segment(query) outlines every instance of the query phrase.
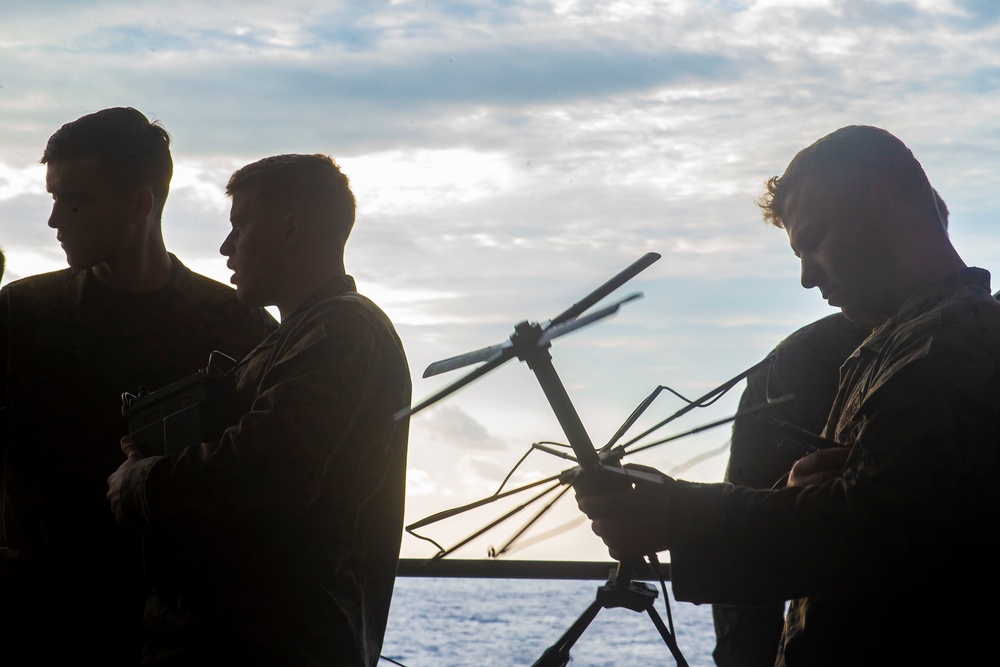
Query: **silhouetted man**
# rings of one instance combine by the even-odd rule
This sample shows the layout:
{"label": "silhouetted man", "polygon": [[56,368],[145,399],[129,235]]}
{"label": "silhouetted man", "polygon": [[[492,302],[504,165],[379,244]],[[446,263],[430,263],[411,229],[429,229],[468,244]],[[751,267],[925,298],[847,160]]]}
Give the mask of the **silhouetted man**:
{"label": "silhouetted man", "polygon": [[410,404],[410,378],[402,346],[389,319],[370,301],[356,292],[353,278],[346,274],[342,253],[355,219],[355,201],[347,179],[327,156],[284,155],[264,159],[239,169],[229,181],[232,231],[222,245],[241,301],[254,306],[277,305],[282,323],[236,370],[236,395],[246,414],[219,441],[191,447],[174,456],[143,458],[130,437],[121,442],[128,459],[109,480],[108,499],[120,520],[140,530],[163,568],[153,577],[153,592],[147,605],[148,663],[160,665],[376,665],[385,629],[401,538],[408,420],[394,421],[392,415]]}
{"label": "silhouetted man", "polygon": [[[869,323],[855,323],[838,313],[820,319],[799,329],[780,342],[769,355],[770,363],[749,376],[739,406],[740,412],[756,407],[781,396],[794,395],[794,400],[773,406],[766,414],[766,418],[788,423],[816,435],[823,429],[838,391],[841,365],[870,334],[872,327]],[[748,607],[729,605],[713,605],[713,617],[717,640],[713,656],[718,667],[770,667],[774,664],[783,627],[785,602],[778,602]],[[762,414],[734,420],[731,452],[725,480],[735,485],[764,489],[771,489],[784,484],[794,463],[806,453],[784,441],[772,431],[761,427]],[[935,190],[935,200],[942,226],[948,227],[949,210],[941,196]]]}
{"label": "silhouetted man", "polygon": [[13,282],[0,291],[0,349],[4,355],[3,532],[0,541],[0,591],[0,661],[4,664],[138,664],[144,591],[141,545],[138,536],[116,524],[105,499],[107,477],[121,464],[118,441],[127,431],[122,419],[122,392],[165,386],[206,366],[214,349],[239,359],[275,327],[273,319],[260,309],[240,304],[233,289],[192,272],[164,248],[160,220],[172,173],[168,133],[133,108],[110,108],[65,124],[49,139],[41,160],[46,166],[46,185],[54,200],[49,221],[67,257],[70,268]]}
{"label": "silhouetted man", "polygon": [[787,488],[767,492],[723,484],[691,484],[662,476],[663,484],[641,484],[632,491],[577,497],[597,532],[619,558],[670,550],[674,594],[683,601],[757,604],[791,599],[777,662],[789,665],[899,664],[941,661],[969,664],[992,647],[992,615],[971,612],[996,594],[994,546],[1000,509],[996,483],[1000,442],[1000,306],[989,292],[989,273],[965,265],[943,229],[932,189],[919,163],[897,137],[877,128],[850,125],[801,150],[782,175],[771,179],[761,204],[767,220],[784,229],[801,264],[801,285],[816,288],[852,321],[877,323],[874,333],[844,362],[838,394],[825,428],[825,435],[845,446],[813,452],[794,464]]}

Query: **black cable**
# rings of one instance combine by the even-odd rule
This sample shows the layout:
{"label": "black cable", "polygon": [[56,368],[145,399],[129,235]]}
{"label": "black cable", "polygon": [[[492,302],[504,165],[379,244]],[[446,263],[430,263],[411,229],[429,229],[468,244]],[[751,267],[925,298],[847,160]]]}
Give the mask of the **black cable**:
{"label": "black cable", "polygon": [[655,553],[647,555],[648,562],[655,573],[660,584],[664,597],[668,628],[671,634],[676,637],[676,633],[674,627],[669,599],[666,587],[665,578],[662,573],[659,561]]}
{"label": "black cable", "polygon": [[[676,661],[678,667],[688,667],[688,664],[679,647],[676,638],[666,585],[658,559],[654,553],[647,556],[650,566],[655,572],[660,583],[663,594],[666,607],[667,622],[666,626],[661,627],[663,637]],[[656,624],[657,622],[654,611],[650,609],[649,614]]]}
{"label": "black cable", "polygon": [[507,474],[494,494],[494,496],[498,496],[510,478],[518,468],[534,450],[543,449],[540,445],[552,445],[552,446],[569,448],[570,446],[567,444],[548,441],[539,441],[532,444],[528,451],[523,455]]}
{"label": "black cable", "polygon": [[564,484],[563,482],[557,482],[540,493],[518,506],[462,540],[457,544],[448,549],[443,548],[430,538],[418,534],[412,531],[411,527],[407,527],[406,531],[415,537],[430,542],[439,548],[439,552],[431,560],[438,560],[445,557],[508,519],[526,508],[543,497]]}
{"label": "black cable", "polygon": [[[725,382],[694,401],[688,401],[686,406],[637,436],[619,446],[624,449],[633,444],[695,408],[712,405],[741,381],[760,368],[765,364],[770,364],[772,358],[770,356],[746,369],[736,376]],[[639,417],[634,413],[640,410],[644,411],[659,392],[659,387],[633,412],[634,418],[630,416],[630,421],[625,422],[629,426]],[[599,452],[605,452],[611,449],[628,428],[623,426],[612,440],[607,443]],[[671,390],[670,391],[684,400],[688,400]]]}
{"label": "black cable", "polygon": [[527,522],[498,550],[491,547],[488,554],[490,558],[495,558],[509,551],[511,547],[527,530],[554,506],[556,502],[562,498],[572,487],[567,484],[551,501],[540,510]]}

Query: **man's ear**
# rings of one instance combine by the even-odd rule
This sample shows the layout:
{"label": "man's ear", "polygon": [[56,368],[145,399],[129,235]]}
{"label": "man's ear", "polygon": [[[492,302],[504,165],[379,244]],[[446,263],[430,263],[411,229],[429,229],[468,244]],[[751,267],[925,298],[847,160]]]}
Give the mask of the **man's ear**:
{"label": "man's ear", "polygon": [[287,247],[297,245],[306,241],[308,234],[308,228],[305,220],[301,214],[297,212],[291,212],[286,214],[282,222],[283,239]]}
{"label": "man's ear", "polygon": [[137,223],[145,220],[151,215],[155,201],[155,196],[149,188],[140,188],[135,192],[132,204],[132,220]]}

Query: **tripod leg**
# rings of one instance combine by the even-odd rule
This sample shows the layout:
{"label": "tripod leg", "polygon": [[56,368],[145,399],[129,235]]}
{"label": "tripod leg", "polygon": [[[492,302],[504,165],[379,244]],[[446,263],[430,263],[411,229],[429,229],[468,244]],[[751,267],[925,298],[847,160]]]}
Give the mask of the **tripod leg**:
{"label": "tripod leg", "polygon": [[555,644],[548,648],[537,661],[533,663],[533,667],[565,667],[570,659],[570,650],[596,616],[603,606],[599,601],[595,601],[589,606]]}
{"label": "tripod leg", "polygon": [[651,604],[646,610],[651,619],[674,658],[678,667],[688,667],[688,664],[680,651],[675,638],[669,631],[664,623]]}

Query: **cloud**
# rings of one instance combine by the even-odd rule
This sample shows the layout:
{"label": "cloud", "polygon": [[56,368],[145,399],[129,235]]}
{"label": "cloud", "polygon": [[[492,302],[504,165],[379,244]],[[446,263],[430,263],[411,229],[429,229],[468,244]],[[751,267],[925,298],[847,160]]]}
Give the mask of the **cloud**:
{"label": "cloud", "polygon": [[[782,231],[765,227],[753,202],[766,178],[782,171],[795,152],[841,125],[867,123],[886,127],[910,145],[952,210],[951,235],[967,260],[996,270],[1000,265],[995,219],[1000,199],[995,177],[1000,163],[1000,13],[996,3],[970,0],[725,0],[480,2],[255,0],[240,3],[181,0],[168,4],[40,1],[6,7],[0,49],[0,241],[8,255],[8,279],[66,265],[46,220],[50,205],[37,159],[48,137],[63,123],[100,108],[130,104],[162,122],[172,136],[176,173],[163,224],[168,245],[185,263],[224,282],[230,277],[217,250],[229,226],[224,184],[235,167],[278,152],[325,152],[341,162],[359,198],[358,224],[347,248],[347,268],[396,321],[414,372],[414,394],[421,398],[455,378],[420,379],[429,362],[507,339],[517,321],[549,319],[648,250],[663,257],[618,293],[640,290],[646,295],[610,319],[555,342],[552,358],[595,441],[610,435],[649,390],[661,383],[695,396],[750,366],[790,331],[831,311],[820,298],[798,286],[798,267]],[[411,493],[465,497],[497,482],[533,440],[563,437],[530,370],[517,361],[411,420]],[[714,432],[700,451],[693,440],[659,459],[670,466],[719,445]],[[724,465],[713,459],[691,470],[720,477]],[[531,462],[526,477],[549,465]],[[676,407],[654,405],[657,416]]]}
{"label": "cloud", "polygon": [[446,404],[442,404],[429,411],[424,418],[423,428],[440,444],[460,450],[474,449],[483,450],[505,450],[505,445],[496,435],[492,434],[479,422],[459,408]]}
{"label": "cloud", "polygon": [[436,494],[439,490],[439,485],[433,476],[427,471],[409,467],[406,474],[406,480],[407,494],[410,496],[430,496]]}
{"label": "cloud", "polygon": [[478,456],[463,457],[462,465],[469,473],[463,477],[463,483],[475,489],[480,492],[488,490],[493,486],[498,486],[509,470],[494,459]]}

